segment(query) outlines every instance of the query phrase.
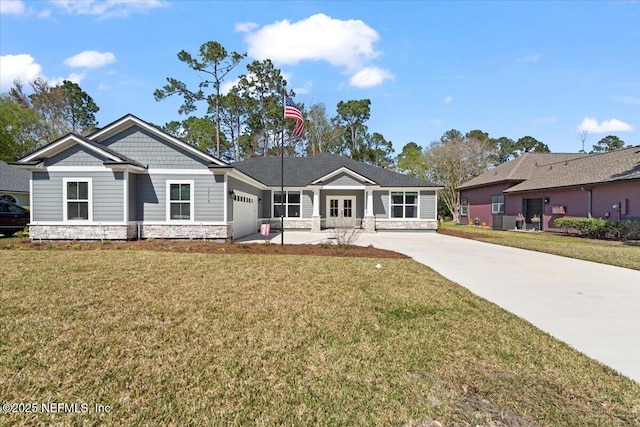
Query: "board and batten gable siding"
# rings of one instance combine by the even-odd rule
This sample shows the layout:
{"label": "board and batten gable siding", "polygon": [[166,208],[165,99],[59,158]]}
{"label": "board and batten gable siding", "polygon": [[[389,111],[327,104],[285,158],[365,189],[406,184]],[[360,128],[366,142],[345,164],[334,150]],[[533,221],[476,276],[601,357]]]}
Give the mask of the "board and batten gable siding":
{"label": "board and batten gable siding", "polygon": [[138,126],[133,126],[107,139],[100,144],[108,147],[123,155],[128,157],[149,168],[162,169],[206,169],[208,164],[206,160],[198,157]]}
{"label": "board and batten gable siding", "polygon": [[[229,191],[234,190],[253,195],[261,199],[263,191],[249,184],[229,176],[227,184]],[[227,206],[227,218],[231,221],[233,217],[233,201],[228,195],[229,199]],[[258,207],[258,216],[260,216],[260,207]]]}
{"label": "board and batten gable siding", "polygon": [[224,184],[223,180],[218,181],[214,175],[164,174],[139,174],[136,178],[136,217],[139,221],[158,222],[167,222],[167,181],[194,180],[194,200],[193,205],[195,222],[224,222]]}
{"label": "board and batten gable siding", "polygon": [[103,172],[33,172],[33,203],[31,207],[34,222],[63,221],[64,185],[64,178],[91,178],[92,186],[93,222],[122,222],[124,218],[124,172],[105,171]]}
{"label": "board and batten gable siding", "polygon": [[342,172],[324,182],[323,185],[328,186],[334,187],[338,187],[343,186],[343,187],[356,186],[361,186],[364,184],[359,181],[352,176],[344,172]]}
{"label": "board and batten gable siding", "polygon": [[102,167],[104,162],[110,159],[108,159],[79,145],[75,145],[45,160],[45,166],[93,166]]}
{"label": "board and batten gable siding", "polygon": [[419,216],[420,219],[437,219],[436,204],[436,191],[420,191],[419,200],[420,207]]}

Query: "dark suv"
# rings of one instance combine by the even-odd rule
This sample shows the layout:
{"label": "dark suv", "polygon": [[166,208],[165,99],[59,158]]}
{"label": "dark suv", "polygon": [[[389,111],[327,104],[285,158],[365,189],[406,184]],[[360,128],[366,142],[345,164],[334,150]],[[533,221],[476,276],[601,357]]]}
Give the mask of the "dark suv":
{"label": "dark suv", "polygon": [[0,234],[4,234],[10,236],[15,233],[24,229],[26,225],[30,222],[30,215],[29,211],[17,205],[1,201],[0,202]]}

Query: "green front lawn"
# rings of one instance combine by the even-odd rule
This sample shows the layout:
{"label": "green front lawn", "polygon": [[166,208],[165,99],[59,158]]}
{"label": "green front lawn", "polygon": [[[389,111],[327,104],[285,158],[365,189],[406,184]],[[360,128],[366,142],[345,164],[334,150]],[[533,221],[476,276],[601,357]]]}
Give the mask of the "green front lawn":
{"label": "green front lawn", "polygon": [[[434,419],[447,426],[480,425],[560,426],[581,425],[623,426],[640,425],[640,386],[548,336],[534,327],[411,260],[273,255],[188,254],[131,250],[63,251],[0,250],[0,398],[3,402],[64,403],[87,404],[88,413],[48,413],[22,414],[0,414],[0,424],[127,425],[352,425],[417,426]],[[109,413],[95,413],[95,404],[110,408]]]}
{"label": "green front lawn", "polygon": [[497,244],[542,252],[633,269],[640,270],[640,242],[622,242],[598,241],[546,232],[533,232],[499,231],[486,228],[446,223],[440,224],[438,232]]}

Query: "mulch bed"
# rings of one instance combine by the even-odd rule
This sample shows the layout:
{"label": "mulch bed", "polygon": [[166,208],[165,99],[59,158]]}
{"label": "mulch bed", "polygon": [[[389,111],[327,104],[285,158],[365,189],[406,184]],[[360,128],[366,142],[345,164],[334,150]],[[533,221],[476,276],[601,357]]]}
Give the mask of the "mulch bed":
{"label": "mulch bed", "polygon": [[0,240],[0,249],[53,250],[144,250],[183,253],[234,254],[287,255],[300,255],[381,258],[407,258],[407,256],[399,253],[376,248],[372,246],[367,247],[357,246],[338,247],[332,244],[323,245],[319,244],[311,245],[288,245],[256,243],[220,243],[207,241],[150,239],[146,240],[120,242],[110,241],[82,242],[78,241],[64,242],[33,242],[26,241],[4,244]]}

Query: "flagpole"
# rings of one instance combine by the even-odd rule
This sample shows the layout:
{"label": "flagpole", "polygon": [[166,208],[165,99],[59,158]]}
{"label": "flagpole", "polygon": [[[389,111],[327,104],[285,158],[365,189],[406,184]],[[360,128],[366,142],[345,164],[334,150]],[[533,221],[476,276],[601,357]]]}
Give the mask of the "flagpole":
{"label": "flagpole", "polygon": [[281,245],[284,245],[284,196],[285,198],[284,189],[284,136],[286,127],[285,127],[286,93],[286,88],[283,88],[282,98],[283,114],[283,125],[281,139],[281,203],[281,216]]}

